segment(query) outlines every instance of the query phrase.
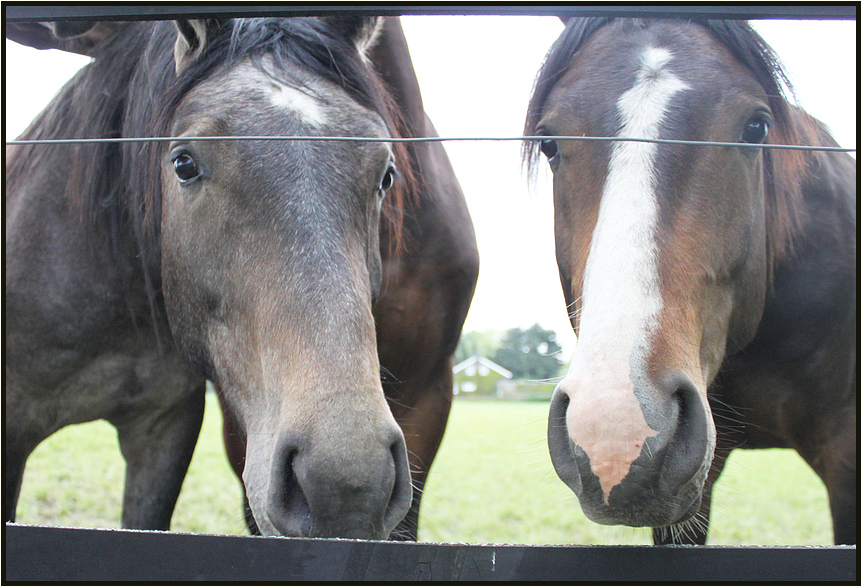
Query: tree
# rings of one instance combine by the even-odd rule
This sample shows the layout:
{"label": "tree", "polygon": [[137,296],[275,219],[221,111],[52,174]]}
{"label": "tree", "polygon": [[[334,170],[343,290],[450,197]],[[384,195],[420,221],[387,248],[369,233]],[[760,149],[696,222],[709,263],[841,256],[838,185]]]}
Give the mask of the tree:
{"label": "tree", "polygon": [[542,329],[538,323],[526,330],[514,328],[507,331],[501,343],[492,360],[512,372],[515,378],[535,380],[544,380],[553,378],[559,375],[561,365],[560,354],[562,349],[556,341],[555,331]]}
{"label": "tree", "polygon": [[499,346],[499,333],[488,331],[478,332],[473,331],[462,334],[460,339],[454,357],[454,364],[457,364],[475,355],[479,355],[490,358]]}

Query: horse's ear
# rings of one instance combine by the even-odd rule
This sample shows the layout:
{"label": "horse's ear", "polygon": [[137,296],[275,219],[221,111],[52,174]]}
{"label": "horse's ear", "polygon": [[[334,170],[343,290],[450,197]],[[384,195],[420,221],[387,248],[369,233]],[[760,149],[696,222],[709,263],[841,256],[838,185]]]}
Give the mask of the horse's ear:
{"label": "horse's ear", "polygon": [[123,26],[124,22],[108,21],[56,21],[43,23],[13,22],[7,23],[5,37],[20,44],[39,49],[56,49],[93,57],[92,49]]}
{"label": "horse's ear", "polygon": [[175,67],[177,74],[201,55],[206,45],[208,37],[224,22],[219,19],[183,19],[174,21],[178,33],[174,49]]}
{"label": "horse's ear", "polygon": [[324,21],[341,34],[352,42],[356,47],[360,55],[366,58],[369,50],[374,45],[380,34],[385,20],[381,17],[357,16],[341,16],[339,17],[323,17]]}
{"label": "horse's ear", "polygon": [[6,22],[5,33],[5,37],[19,44],[37,49],[48,49],[55,48],[58,40],[54,37],[50,28],[40,23],[20,22]]}
{"label": "horse's ear", "polygon": [[57,21],[50,23],[50,27],[55,37],[59,39],[68,39],[83,36],[96,26],[96,22],[80,21]]}

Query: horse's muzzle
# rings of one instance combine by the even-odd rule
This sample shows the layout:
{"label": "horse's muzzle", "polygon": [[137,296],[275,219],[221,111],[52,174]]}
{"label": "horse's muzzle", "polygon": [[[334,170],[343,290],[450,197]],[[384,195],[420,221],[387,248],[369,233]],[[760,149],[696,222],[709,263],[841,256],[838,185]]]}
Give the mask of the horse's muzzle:
{"label": "horse's muzzle", "polygon": [[[550,408],[548,439],[551,458],[557,474],[577,495],[585,515],[595,523],[641,527],[660,527],[685,521],[696,513],[700,505],[704,482],[711,463],[713,447],[710,440],[708,415],[694,385],[684,376],[677,374],[665,379],[659,390],[652,390],[650,396],[669,398],[646,408],[662,414],[659,420],[663,422],[656,435],[645,439],[639,454],[622,480],[608,491],[594,471],[600,470],[602,463],[592,463],[585,449],[574,442],[567,426],[567,410],[571,409],[569,396],[562,383],[555,392]],[[600,420],[596,425],[602,434]]]}
{"label": "horse's muzzle", "polygon": [[385,540],[400,521],[406,516],[412,502],[412,489],[405,443],[400,429],[396,426],[371,441],[367,438],[338,438],[336,448],[304,438],[287,436],[282,439],[274,456],[270,482],[264,507],[251,503],[256,523],[263,534],[303,537],[330,537]]}

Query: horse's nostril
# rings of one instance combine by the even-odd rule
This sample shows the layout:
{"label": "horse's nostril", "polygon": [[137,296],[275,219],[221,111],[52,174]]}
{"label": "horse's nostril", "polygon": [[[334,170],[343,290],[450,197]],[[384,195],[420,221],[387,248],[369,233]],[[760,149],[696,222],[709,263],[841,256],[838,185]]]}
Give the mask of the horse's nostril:
{"label": "horse's nostril", "polygon": [[560,413],[556,415],[564,421],[565,421],[566,410],[567,410],[570,400],[569,394],[562,392],[555,394],[554,400],[556,404],[556,410]]}
{"label": "horse's nostril", "polygon": [[281,515],[295,523],[303,536],[312,536],[312,523],[309,504],[297,477],[294,465],[298,450],[294,449],[288,449],[285,454],[283,465],[281,469],[281,480],[282,486],[280,507]]}
{"label": "horse's nostril", "polygon": [[709,442],[708,417],[698,390],[688,377],[677,375],[666,382],[666,389],[674,389],[671,397],[677,408],[676,425],[662,469],[660,482],[668,488],[677,491],[679,487],[687,484],[700,473],[704,466],[709,464]]}
{"label": "horse's nostril", "polygon": [[384,526],[388,528],[396,526],[407,514],[413,501],[413,493],[410,469],[406,451],[406,446],[399,432],[397,439],[390,444],[390,450],[395,475],[391,493],[384,518]]}
{"label": "horse's nostril", "polygon": [[552,463],[560,479],[564,482],[576,493],[582,492],[582,481],[578,465],[578,461],[574,452],[567,425],[567,413],[570,401],[569,395],[558,388],[554,393],[549,410],[548,429],[548,444]]}
{"label": "horse's nostril", "polygon": [[[567,426],[566,421],[567,412],[570,401],[569,395],[557,389],[554,394],[549,410],[549,433],[554,433],[558,435],[561,431],[565,432]],[[568,438],[568,433],[565,437]]]}

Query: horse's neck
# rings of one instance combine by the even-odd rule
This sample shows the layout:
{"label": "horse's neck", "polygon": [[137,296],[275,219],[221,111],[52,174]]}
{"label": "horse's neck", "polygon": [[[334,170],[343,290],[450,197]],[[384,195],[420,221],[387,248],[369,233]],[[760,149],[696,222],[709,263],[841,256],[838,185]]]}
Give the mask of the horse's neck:
{"label": "horse's neck", "polygon": [[816,153],[816,159],[809,167],[809,173],[803,181],[802,196],[803,205],[800,213],[801,227],[794,241],[793,251],[789,256],[787,265],[790,272],[801,265],[818,263],[817,272],[827,281],[855,272],[856,262],[856,161],[846,153]]}
{"label": "horse's neck", "polygon": [[795,235],[793,249],[777,266],[772,292],[768,297],[760,338],[766,345],[779,344],[788,349],[806,349],[812,353],[826,345],[840,344],[832,334],[839,329],[843,331],[849,321],[855,322],[856,286],[856,182],[855,161],[846,154],[821,153],[816,156],[817,161],[804,183],[800,231]]}

